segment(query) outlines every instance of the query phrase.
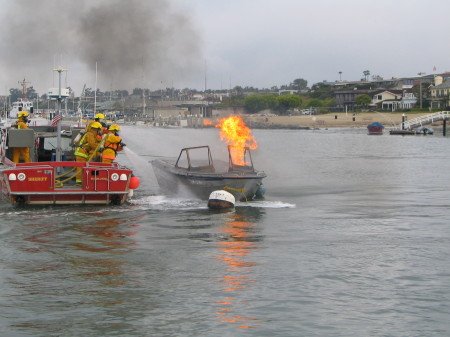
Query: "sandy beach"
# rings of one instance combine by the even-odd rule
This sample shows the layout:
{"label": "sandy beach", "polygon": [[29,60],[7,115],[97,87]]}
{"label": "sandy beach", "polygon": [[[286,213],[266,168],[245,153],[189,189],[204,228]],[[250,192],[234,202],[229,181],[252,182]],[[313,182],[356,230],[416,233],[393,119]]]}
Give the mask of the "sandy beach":
{"label": "sandy beach", "polygon": [[[402,121],[402,113],[397,113],[371,112],[369,113],[333,113],[317,115],[295,116],[246,116],[245,121],[254,127],[281,128],[299,128],[303,127],[316,128],[340,128],[365,127],[374,122],[378,122],[387,127],[399,126]],[[408,119],[412,119],[426,114],[428,113],[407,113],[405,114]]]}

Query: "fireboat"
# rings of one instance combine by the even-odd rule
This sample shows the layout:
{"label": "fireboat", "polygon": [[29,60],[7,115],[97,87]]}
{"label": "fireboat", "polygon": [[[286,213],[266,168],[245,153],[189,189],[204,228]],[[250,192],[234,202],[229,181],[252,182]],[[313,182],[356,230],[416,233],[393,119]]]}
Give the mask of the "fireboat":
{"label": "fireboat", "polygon": [[[133,175],[132,170],[117,163],[104,163],[92,161],[84,162],[76,162],[73,153],[74,139],[84,128],[62,125],[60,113],[61,97],[59,97],[55,125],[41,126],[36,126],[26,129],[17,129],[11,126],[0,127],[0,182],[1,196],[13,205],[86,205],[90,204],[113,205],[120,205],[126,202],[133,194],[133,190],[139,186],[139,179]],[[12,158],[12,151],[14,147],[29,147],[31,162],[13,163]],[[74,179],[78,169],[82,171],[82,183],[78,185]],[[62,67],[55,70],[61,75]]]}

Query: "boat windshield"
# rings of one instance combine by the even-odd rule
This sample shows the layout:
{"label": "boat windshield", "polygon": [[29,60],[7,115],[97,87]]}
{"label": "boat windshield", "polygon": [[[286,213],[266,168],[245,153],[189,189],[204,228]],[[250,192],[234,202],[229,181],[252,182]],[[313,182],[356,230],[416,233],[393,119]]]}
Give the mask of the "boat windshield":
{"label": "boat windshield", "polygon": [[196,147],[186,148],[182,149],[176,163],[176,167],[182,169],[200,171],[214,171],[214,167],[210,150],[208,146],[202,146]]}

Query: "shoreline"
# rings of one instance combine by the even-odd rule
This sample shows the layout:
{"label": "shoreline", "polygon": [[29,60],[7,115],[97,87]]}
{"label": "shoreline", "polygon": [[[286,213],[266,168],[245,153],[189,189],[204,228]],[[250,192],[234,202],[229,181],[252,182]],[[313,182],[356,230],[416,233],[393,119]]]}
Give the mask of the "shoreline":
{"label": "shoreline", "polygon": [[411,119],[429,114],[427,113],[388,113],[372,112],[370,113],[332,113],[316,115],[286,116],[246,116],[242,118],[250,128],[274,128],[301,129],[334,128],[364,128],[374,122],[379,122],[387,128],[401,125],[402,120],[402,116],[406,115],[407,119]]}

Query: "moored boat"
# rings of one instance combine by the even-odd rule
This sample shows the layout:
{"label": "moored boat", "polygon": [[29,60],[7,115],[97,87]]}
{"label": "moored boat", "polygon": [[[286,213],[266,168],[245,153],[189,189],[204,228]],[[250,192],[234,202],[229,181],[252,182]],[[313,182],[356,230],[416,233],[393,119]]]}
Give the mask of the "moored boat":
{"label": "moored boat", "polygon": [[207,201],[213,191],[220,190],[224,190],[234,195],[237,200],[245,201],[263,197],[264,191],[262,181],[266,176],[265,172],[255,170],[251,156],[250,150],[247,146],[242,150],[245,161],[238,164],[233,161],[233,146],[228,146],[229,159],[228,163],[224,161],[218,160],[213,161],[209,146],[200,146],[196,147],[183,148],[180,153],[177,160],[160,159],[156,159],[151,162],[160,188],[164,194],[175,195],[193,196]]}
{"label": "moored boat", "polygon": [[11,104],[11,108],[9,112],[5,113],[2,117],[0,121],[0,127],[9,127],[14,124],[20,112],[25,111],[29,114],[28,123],[31,126],[37,126],[50,125],[51,123],[50,116],[46,116],[38,111],[34,109],[33,102],[25,98],[26,94],[26,84],[28,84],[25,79],[21,82],[22,88],[22,97],[17,99],[18,100]]}
{"label": "moored boat", "polygon": [[378,122],[374,122],[367,126],[369,136],[370,135],[381,135],[383,134],[384,126]]}
{"label": "moored boat", "polygon": [[431,127],[427,126],[423,126],[414,131],[417,134],[421,134],[425,135],[429,134],[430,135],[434,134],[434,129]]}

